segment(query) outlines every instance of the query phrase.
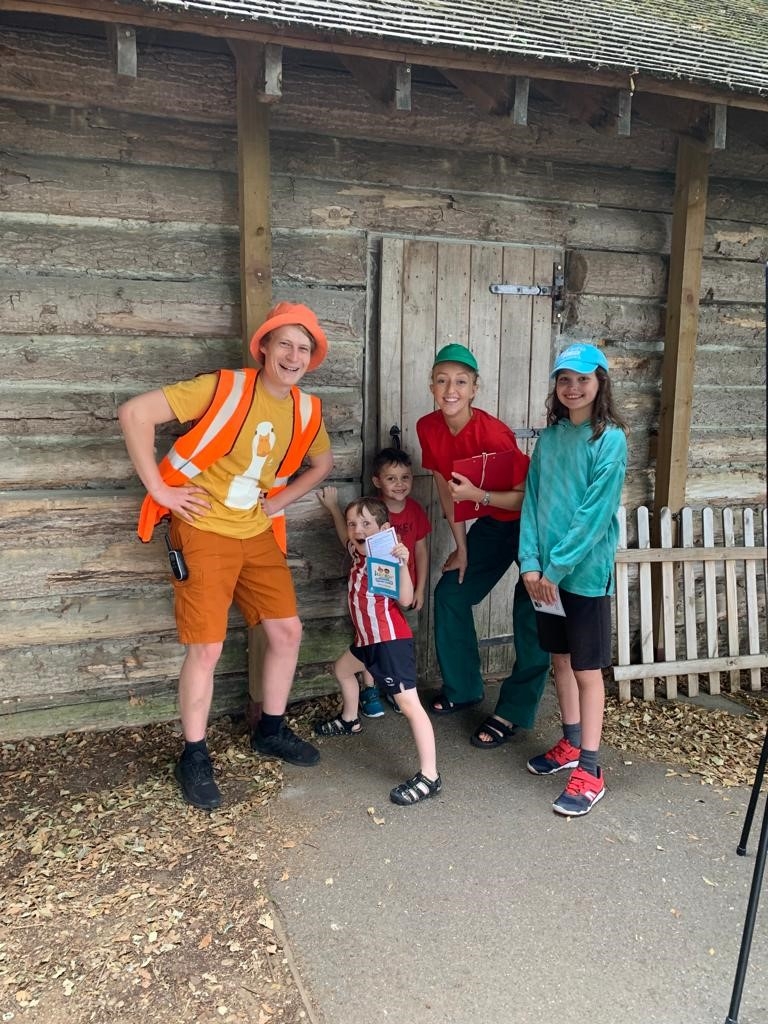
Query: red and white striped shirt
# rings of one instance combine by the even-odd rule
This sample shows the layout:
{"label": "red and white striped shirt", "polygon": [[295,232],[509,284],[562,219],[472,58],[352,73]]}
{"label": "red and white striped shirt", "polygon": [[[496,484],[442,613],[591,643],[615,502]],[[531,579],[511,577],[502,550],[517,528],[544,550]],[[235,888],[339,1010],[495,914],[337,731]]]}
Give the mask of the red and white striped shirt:
{"label": "red and white striped shirt", "polygon": [[369,593],[365,557],[355,550],[351,550],[353,563],[350,571],[348,585],[348,601],[350,614],[355,631],[355,646],[364,646],[399,639],[406,639],[412,637],[412,632],[397,602],[383,595]]}

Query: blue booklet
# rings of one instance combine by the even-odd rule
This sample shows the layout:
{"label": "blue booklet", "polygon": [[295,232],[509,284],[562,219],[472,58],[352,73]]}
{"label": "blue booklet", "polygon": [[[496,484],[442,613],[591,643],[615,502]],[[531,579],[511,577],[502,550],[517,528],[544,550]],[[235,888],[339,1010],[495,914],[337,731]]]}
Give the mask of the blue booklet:
{"label": "blue booklet", "polygon": [[365,559],[368,578],[368,588],[371,593],[385,596],[398,600],[400,585],[400,567],[399,562],[380,557],[370,556]]}

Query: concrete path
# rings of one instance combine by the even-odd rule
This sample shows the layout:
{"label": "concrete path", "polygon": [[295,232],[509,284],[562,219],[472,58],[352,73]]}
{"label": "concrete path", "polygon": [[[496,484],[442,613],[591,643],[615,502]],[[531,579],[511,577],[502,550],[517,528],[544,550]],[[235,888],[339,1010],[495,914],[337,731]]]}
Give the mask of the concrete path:
{"label": "concrete path", "polygon": [[[363,736],[321,741],[322,763],[311,771],[286,767],[286,785],[273,813],[298,836],[296,848],[284,850],[284,878],[271,886],[303,982],[323,1024],[469,1024],[501,1021],[514,1024],[724,1024],[728,1012],[762,816],[760,803],[745,858],[736,856],[749,790],[719,790],[668,774],[670,769],[604,748],[602,760],[609,793],[587,818],[568,821],[553,814],[550,803],[564,787],[563,777],[536,778],[525,771],[525,761],[558,738],[556,705],[548,693],[536,728],[495,751],[477,751],[467,743],[471,727],[496,701],[491,687],[485,706],[435,721],[444,792],[437,798],[407,809],[390,804],[387,792],[415,769],[408,725],[389,711],[384,719],[366,722]],[[738,1024],[768,1024],[768,893],[762,895]]]}

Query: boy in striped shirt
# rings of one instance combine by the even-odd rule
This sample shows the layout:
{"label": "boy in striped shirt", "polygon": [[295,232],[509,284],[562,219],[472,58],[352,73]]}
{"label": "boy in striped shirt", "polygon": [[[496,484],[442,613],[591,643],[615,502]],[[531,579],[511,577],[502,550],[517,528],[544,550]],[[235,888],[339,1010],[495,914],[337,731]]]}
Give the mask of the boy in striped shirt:
{"label": "boy in striped shirt", "polygon": [[335,662],[334,672],[342,692],[343,705],[339,715],[315,726],[317,736],[351,736],[363,731],[358,715],[360,691],[356,674],[367,668],[377,685],[393,698],[411,727],[420,763],[419,772],[391,791],[390,798],[395,804],[409,805],[436,795],[442,789],[442,781],[437,770],[434,733],[429,717],[420,702],[416,688],[416,665],[412,632],[400,608],[412,606],[415,588],[408,568],[409,552],[405,544],[398,542],[392,553],[404,570],[399,575],[398,601],[370,591],[366,566],[366,539],[389,527],[387,506],[378,498],[361,498],[350,503],[344,511],[348,551],[352,559],[348,589],[348,603],[355,634],[353,645]]}

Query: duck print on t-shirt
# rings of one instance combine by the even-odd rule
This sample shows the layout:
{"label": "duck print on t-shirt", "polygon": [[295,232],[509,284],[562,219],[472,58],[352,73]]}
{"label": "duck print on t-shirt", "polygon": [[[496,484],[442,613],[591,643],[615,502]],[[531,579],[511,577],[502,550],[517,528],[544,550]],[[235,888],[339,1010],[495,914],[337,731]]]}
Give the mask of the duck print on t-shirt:
{"label": "duck print on t-shirt", "polygon": [[224,504],[229,508],[241,510],[247,510],[252,508],[258,503],[261,492],[259,484],[264,466],[274,447],[276,440],[273,424],[269,421],[262,421],[257,426],[252,445],[252,455],[251,462],[242,475],[235,476],[231,481]]}

